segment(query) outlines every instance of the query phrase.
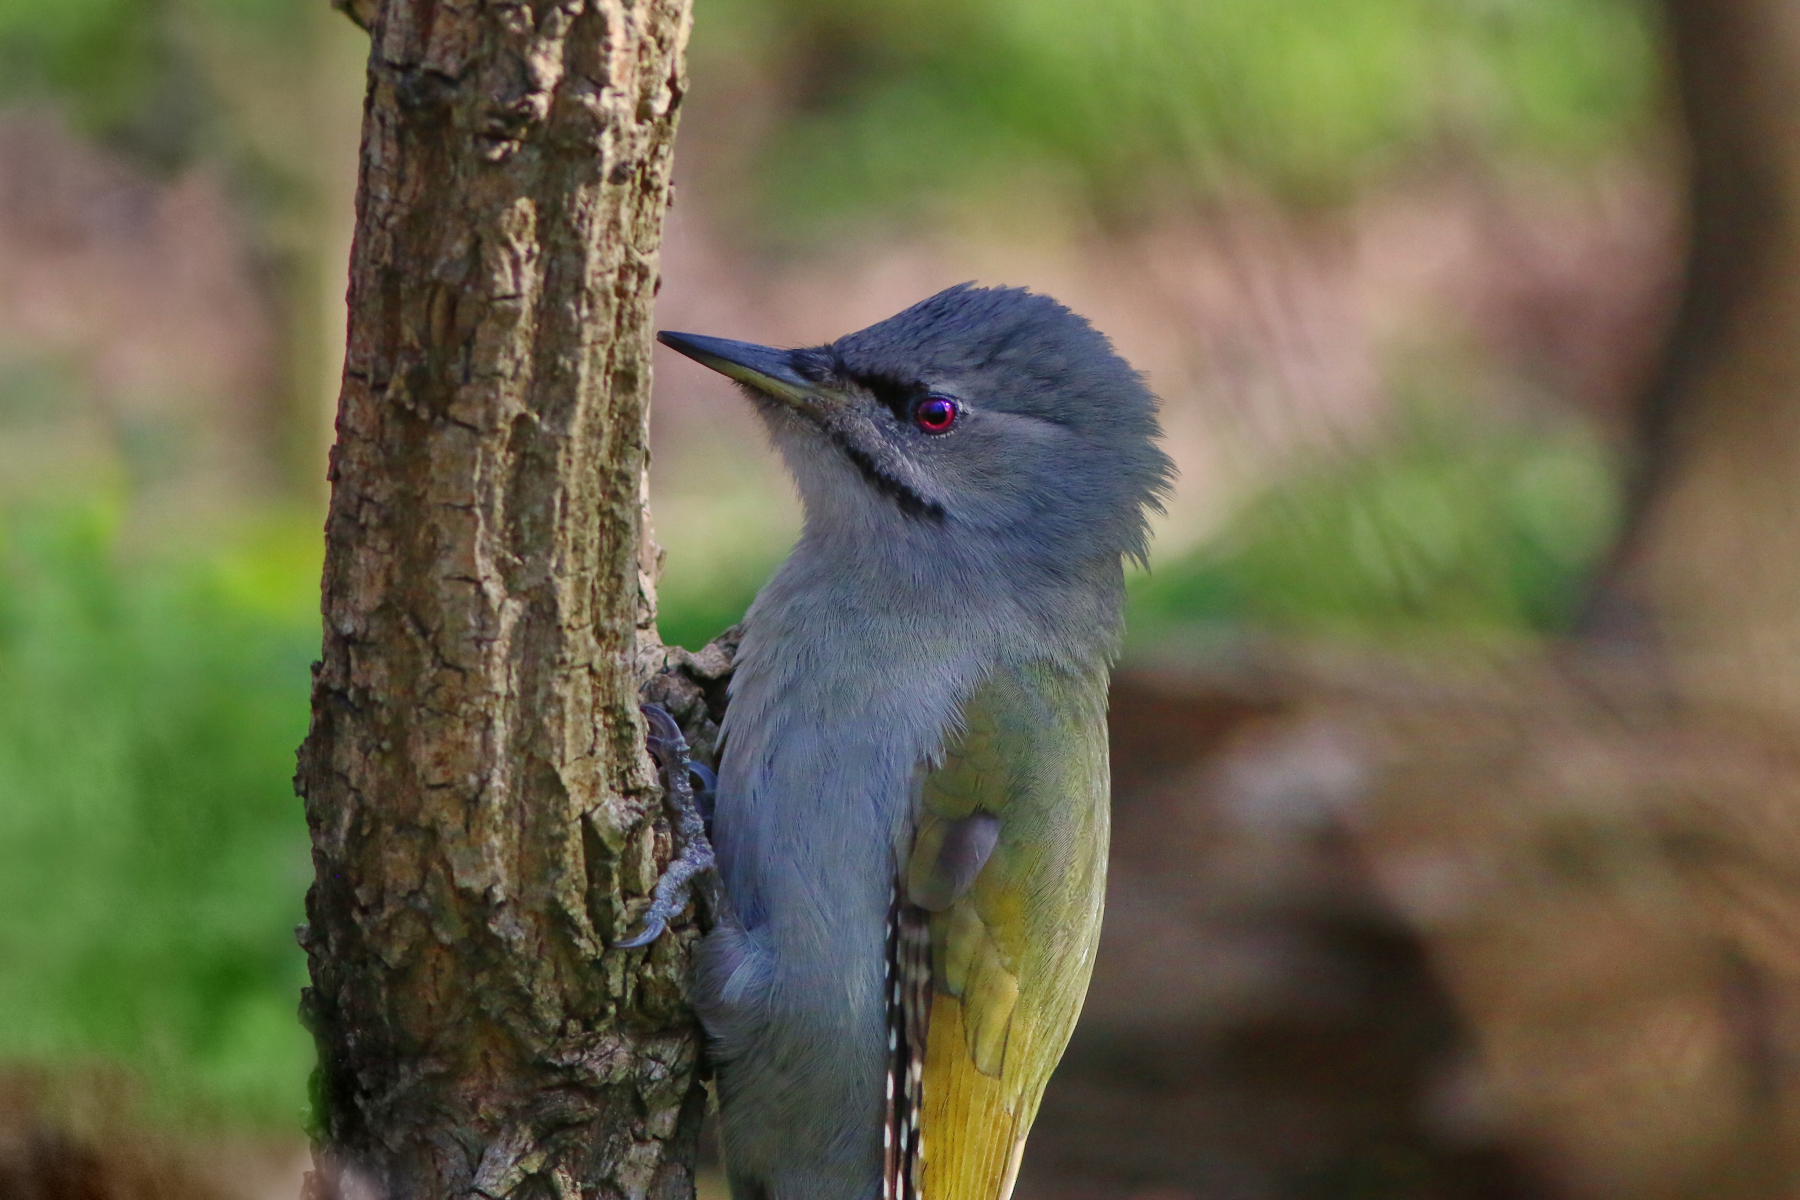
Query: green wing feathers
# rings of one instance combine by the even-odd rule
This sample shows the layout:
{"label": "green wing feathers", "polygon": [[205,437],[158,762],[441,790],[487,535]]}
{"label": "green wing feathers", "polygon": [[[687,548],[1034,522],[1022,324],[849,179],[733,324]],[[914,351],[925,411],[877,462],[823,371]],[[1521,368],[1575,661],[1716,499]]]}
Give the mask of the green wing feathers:
{"label": "green wing feathers", "polygon": [[[1102,912],[1109,824],[1105,673],[1084,678],[1046,667],[997,674],[965,704],[962,731],[924,781],[921,815],[904,879],[910,901],[929,910],[933,995],[924,1066],[921,1193],[925,1200],[1000,1200],[1010,1193],[1023,1142],[1049,1077],[1064,1050],[1087,990]],[[982,825],[981,848],[993,847],[970,880],[968,859],[953,852],[967,841],[972,820]]]}

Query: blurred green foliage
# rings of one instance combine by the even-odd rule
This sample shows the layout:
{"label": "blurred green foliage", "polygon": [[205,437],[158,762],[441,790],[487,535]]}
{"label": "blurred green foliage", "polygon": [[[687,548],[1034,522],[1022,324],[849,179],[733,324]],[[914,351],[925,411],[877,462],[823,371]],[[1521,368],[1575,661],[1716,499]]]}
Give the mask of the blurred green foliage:
{"label": "blurred green foliage", "polygon": [[1614,466],[1595,437],[1575,425],[1537,431],[1476,420],[1415,417],[1390,441],[1282,479],[1197,551],[1134,579],[1129,623],[1134,646],[1147,649],[1206,630],[1255,628],[1283,633],[1376,639],[1451,633],[1461,638],[1559,632],[1574,618],[1589,573],[1613,532],[1617,500]]}
{"label": "blurred green foliage", "polygon": [[704,491],[690,484],[657,501],[654,514],[658,529],[677,530],[678,551],[667,560],[658,587],[658,628],[665,643],[697,649],[740,620],[776,564],[788,553],[800,530],[786,519],[792,509],[774,510],[760,477],[741,471],[743,447],[714,446],[698,455],[705,461],[711,487]]}
{"label": "blurred green foliage", "polygon": [[146,1082],[151,1109],[165,1116],[294,1128],[312,1047],[294,1017],[305,964],[293,938],[310,869],[303,816],[291,786],[294,750],[306,729],[309,664],[317,652],[317,521],[275,521],[202,560],[126,563],[114,541],[121,506],[112,501],[11,511],[0,528],[0,1014],[0,1059],[72,1063],[97,1059],[129,1066]]}
{"label": "blurred green foliage", "polygon": [[743,557],[730,562],[723,571],[707,571],[705,580],[681,581],[685,586],[659,586],[658,630],[665,644],[698,649],[732,625],[742,620],[749,605],[779,559],[778,554],[764,557]]}
{"label": "blurred green foliage", "polygon": [[[1019,189],[1083,195],[1102,217],[1124,217],[1175,196],[1205,195],[1233,176],[1260,180],[1294,197],[1336,198],[1371,176],[1436,152],[1592,155],[1627,137],[1649,117],[1657,79],[1654,8],[1647,0],[1118,0],[698,0],[691,61],[700,87],[749,78],[773,113],[752,132],[751,187],[723,189],[743,196],[767,233],[817,239],[820,220],[906,215],[928,219],[941,198]],[[0,0],[0,99],[48,94],[87,128],[168,159],[181,156],[216,104],[195,64],[221,29],[301,46],[305,0]]]}
{"label": "blurred green foliage", "polygon": [[1018,188],[1084,195],[1103,218],[1123,218],[1176,197],[1204,197],[1235,176],[1258,180],[1296,198],[1336,199],[1372,176],[1434,153],[1588,156],[1609,151],[1646,123],[1657,81],[1654,8],[1642,0],[1119,0],[1100,5],[1066,0],[698,0],[693,53],[697,77],[712,62],[752,55],[762,60],[779,111],[756,161],[763,220],[788,233],[816,238],[820,218],[862,216],[870,210],[933,212],[920,198]]}
{"label": "blurred green foliage", "polygon": [[161,53],[158,11],[162,6],[154,0],[62,0],[52,5],[29,0],[0,0],[0,99],[43,94],[60,99],[84,129],[113,129],[130,120],[132,111],[155,86]]}
{"label": "blurred green foliage", "polygon": [[137,158],[167,170],[211,149],[217,153],[220,137],[207,137],[220,109],[202,64],[206,44],[221,37],[285,39],[293,50],[306,44],[296,36],[305,9],[299,0],[0,0],[0,102],[31,100],[52,102],[81,131],[133,152]]}

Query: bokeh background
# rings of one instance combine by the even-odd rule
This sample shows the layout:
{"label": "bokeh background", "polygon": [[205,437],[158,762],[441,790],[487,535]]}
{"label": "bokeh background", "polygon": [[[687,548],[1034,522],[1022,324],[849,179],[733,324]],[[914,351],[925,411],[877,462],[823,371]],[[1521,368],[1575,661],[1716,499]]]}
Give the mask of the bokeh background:
{"label": "bokeh background", "polygon": [[[1681,1141],[1682,1118],[1571,1148],[1496,1099],[1480,1001],[1446,978],[1423,882],[1393,888],[1321,799],[1352,790],[1359,766],[1329,727],[1294,716],[1318,696],[1397,688],[1388,664],[1527,654],[1567,632],[1620,520],[1623,450],[1671,314],[1682,263],[1682,154],[1658,4],[1621,0],[698,0],[658,324],[784,345],[825,341],[966,279],[1045,290],[1093,319],[1154,384],[1181,477],[1146,572],[1135,573],[1117,722],[1121,837],[1109,939],[1089,1016],[1033,1146],[1021,1195],[1211,1197],[1611,1195],[1661,1162],[1631,1137]],[[365,41],[321,0],[0,0],[0,1165],[74,1155],[98,1196],[295,1194],[311,1048],[293,1015],[305,965],[292,937],[311,865],[291,778],[316,648],[323,470],[339,363]],[[696,647],[735,621],[797,532],[797,503],[741,401],[711,375],[670,354],[658,361],[652,481],[664,640]],[[1507,836],[1466,820],[1465,845]]]}

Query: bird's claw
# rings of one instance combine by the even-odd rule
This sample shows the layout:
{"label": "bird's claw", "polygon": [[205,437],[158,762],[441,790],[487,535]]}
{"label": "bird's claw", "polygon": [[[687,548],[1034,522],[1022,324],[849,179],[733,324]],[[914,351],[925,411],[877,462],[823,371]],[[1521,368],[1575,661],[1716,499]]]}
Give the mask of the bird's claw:
{"label": "bird's claw", "polygon": [[645,916],[645,928],[638,934],[615,943],[615,948],[624,949],[633,949],[642,948],[655,942],[666,930],[667,924],[665,919],[655,912],[654,909]]}
{"label": "bird's claw", "polygon": [[[676,853],[657,883],[649,910],[644,915],[644,929],[635,936],[616,943],[617,948],[633,949],[650,945],[662,935],[670,921],[685,909],[696,890],[710,914],[718,910],[719,886],[710,834],[711,799],[716,780],[711,770],[692,761],[686,740],[670,713],[656,705],[643,705],[640,710],[648,723],[647,747],[660,766],[665,798],[671,814]],[[705,789],[696,797],[691,781],[698,777]]]}

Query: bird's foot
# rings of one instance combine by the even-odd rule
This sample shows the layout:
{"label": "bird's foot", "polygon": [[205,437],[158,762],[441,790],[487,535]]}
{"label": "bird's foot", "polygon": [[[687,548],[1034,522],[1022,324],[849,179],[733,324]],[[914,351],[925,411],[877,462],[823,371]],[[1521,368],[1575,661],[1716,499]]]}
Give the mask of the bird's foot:
{"label": "bird's foot", "polygon": [[[676,721],[659,705],[643,705],[641,710],[648,724],[647,748],[658,764],[673,827],[675,855],[656,884],[650,908],[644,913],[644,928],[639,934],[615,944],[620,948],[639,948],[654,943],[697,893],[710,916],[718,912],[720,885],[710,836],[715,778],[711,770],[691,759],[688,745]],[[694,788],[695,779],[703,785],[697,794]]]}

